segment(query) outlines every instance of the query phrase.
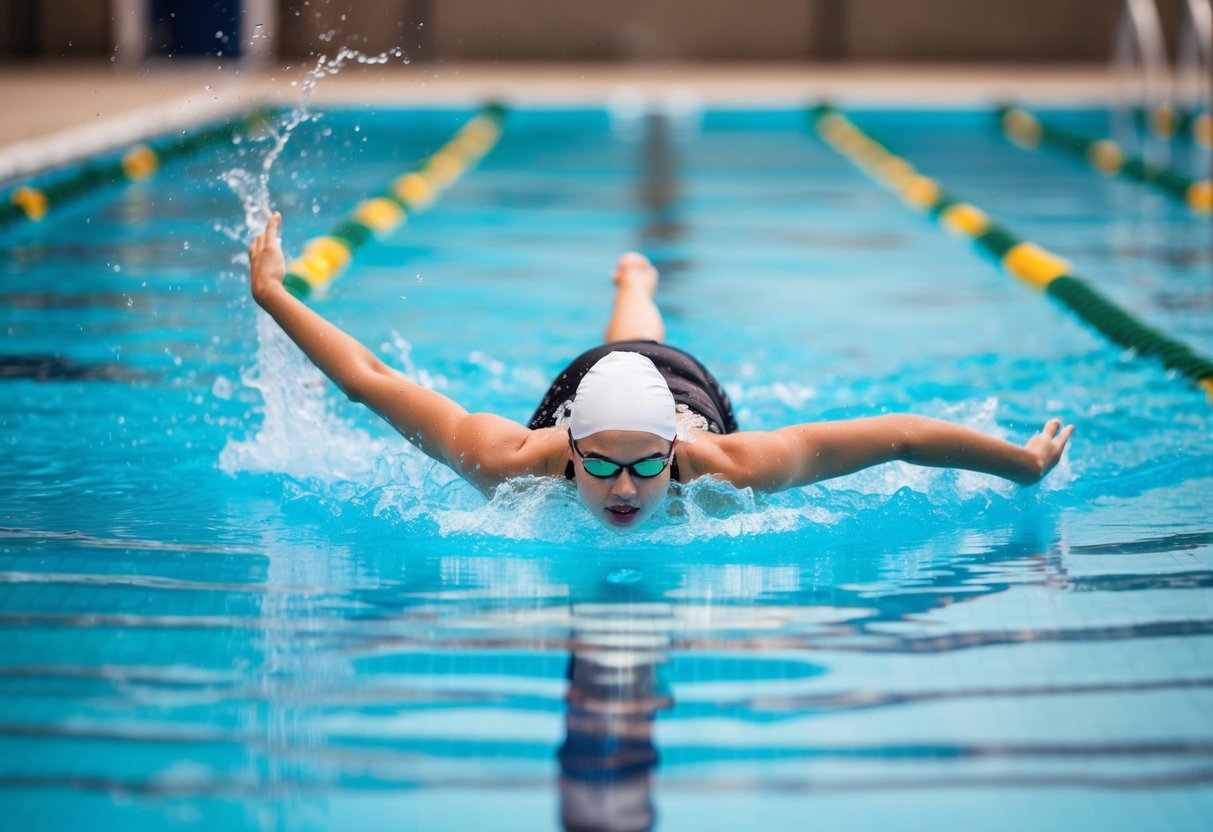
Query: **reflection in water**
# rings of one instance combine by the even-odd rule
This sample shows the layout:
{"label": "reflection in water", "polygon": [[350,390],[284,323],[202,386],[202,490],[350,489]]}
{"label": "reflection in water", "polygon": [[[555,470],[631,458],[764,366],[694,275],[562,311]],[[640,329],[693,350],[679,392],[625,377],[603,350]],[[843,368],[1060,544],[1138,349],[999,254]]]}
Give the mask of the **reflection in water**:
{"label": "reflection in water", "polygon": [[[881,572],[878,558],[855,573],[851,562],[834,565],[845,572],[832,572],[827,557],[806,565],[702,562],[687,565],[676,573],[635,573],[636,583],[581,582],[568,613],[570,633],[563,743],[558,747],[560,816],[564,830],[652,830],[658,818],[653,779],[662,757],[655,739],[655,722],[661,714],[675,723],[724,718],[757,725],[770,720],[802,720],[951,699],[998,697],[1002,691],[847,689],[811,692],[801,686],[821,675],[823,668],[806,660],[813,654],[921,653],[936,649],[928,636],[885,633],[881,627],[1006,591],[1029,575],[1039,582],[1065,575],[1057,559],[1042,555],[1037,534],[1028,532],[1025,539],[993,545],[981,554],[952,560],[945,571],[905,558],[897,581],[873,580]],[[745,743],[713,751],[710,737],[694,753],[702,759],[762,761],[770,756],[811,760],[831,757],[877,759],[982,757],[1000,751],[946,743],[843,746]],[[947,651],[1023,638],[1022,634],[976,633],[940,640],[939,647]],[[695,695],[696,686],[705,682],[739,694],[704,702]],[[676,709],[673,680],[689,686],[691,700]],[[809,781],[785,779],[781,788],[809,789]],[[1074,686],[1068,690],[1026,690],[1028,696],[1082,691]],[[677,654],[680,673],[671,673],[672,654]],[[675,747],[675,759],[685,758],[688,748]],[[864,779],[845,781],[862,790]],[[1033,756],[1031,748],[1013,752]]]}
{"label": "reflection in water", "polygon": [[639,231],[638,247],[649,257],[667,283],[689,268],[690,264],[680,252],[688,231],[680,209],[681,191],[679,181],[677,151],[668,115],[656,112],[645,115],[640,151],[641,176],[638,185],[638,199],[644,222]]}
{"label": "reflection in water", "polygon": [[655,819],[650,776],[660,760],[652,735],[657,712],[673,705],[660,680],[662,668],[666,665],[672,619],[668,604],[574,604],[565,719],[566,738],[559,750],[561,819],[564,829],[627,832],[652,829]]}
{"label": "reflection in water", "polygon": [[[66,641],[46,654],[8,639],[0,683],[13,713],[0,728],[0,743],[138,748],[142,755],[114,768],[84,754],[27,769],[16,756],[0,773],[0,788],[56,787],[121,794],[276,801],[288,825],[345,828],[333,807],[350,801],[454,793],[477,797],[442,829],[483,827],[495,789],[547,800],[519,828],[638,830],[683,828],[687,793],[815,796],[1022,788],[1159,789],[1208,782],[1213,744],[1182,729],[1213,692],[1213,680],[1196,665],[1185,671],[1164,659],[1183,636],[1209,635],[1212,622],[1174,618],[1147,604],[1126,615],[1124,602],[1207,592],[1209,570],[1161,571],[1150,582],[1119,567],[1137,556],[1208,544],[1200,534],[1077,550],[1058,541],[1056,530],[1028,527],[970,539],[946,535],[917,547],[857,543],[854,552],[801,535],[787,552],[632,549],[625,555],[543,547],[505,551],[448,539],[397,551],[330,528],[325,549],[267,535],[263,546],[222,556],[135,546],[125,555],[105,541],[44,539],[72,553],[58,573],[40,572],[48,546],[10,528],[0,623],[7,633],[47,629]],[[78,644],[84,638],[105,642],[105,665],[89,666]],[[74,707],[64,719],[39,718],[47,694]],[[1088,616],[1059,619],[1051,606],[1096,603]],[[53,611],[30,608],[54,596],[65,599]],[[200,768],[181,768],[182,747]]]}

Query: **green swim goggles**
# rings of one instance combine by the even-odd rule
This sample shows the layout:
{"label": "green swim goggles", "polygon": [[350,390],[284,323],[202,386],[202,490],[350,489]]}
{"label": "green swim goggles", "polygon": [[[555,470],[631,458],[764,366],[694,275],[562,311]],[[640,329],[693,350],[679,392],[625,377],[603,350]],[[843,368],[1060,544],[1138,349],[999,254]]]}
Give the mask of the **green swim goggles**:
{"label": "green swim goggles", "polygon": [[645,479],[656,477],[667,468],[672,458],[673,450],[673,443],[664,457],[643,459],[629,464],[625,464],[597,456],[588,457],[584,455],[570,436],[570,445],[581,461],[583,466],[587,473],[596,478],[607,479],[617,476],[623,469],[627,469],[630,474],[634,477]]}

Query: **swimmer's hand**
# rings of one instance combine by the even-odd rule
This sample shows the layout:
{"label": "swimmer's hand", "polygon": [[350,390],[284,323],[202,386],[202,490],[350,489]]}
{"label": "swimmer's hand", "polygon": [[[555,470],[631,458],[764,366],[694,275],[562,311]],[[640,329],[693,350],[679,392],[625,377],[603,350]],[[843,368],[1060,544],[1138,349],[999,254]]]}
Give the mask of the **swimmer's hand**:
{"label": "swimmer's hand", "polygon": [[1063,427],[1060,419],[1050,419],[1043,427],[1041,432],[1031,438],[1024,446],[1036,467],[1028,476],[1015,479],[1022,485],[1031,485],[1037,483],[1056,466],[1074,429],[1074,424]]}
{"label": "swimmer's hand", "polygon": [[264,305],[265,299],[282,289],[286,266],[280,239],[280,231],[283,217],[276,211],[270,218],[263,233],[254,239],[249,247],[250,275],[250,286],[253,297],[260,304]]}

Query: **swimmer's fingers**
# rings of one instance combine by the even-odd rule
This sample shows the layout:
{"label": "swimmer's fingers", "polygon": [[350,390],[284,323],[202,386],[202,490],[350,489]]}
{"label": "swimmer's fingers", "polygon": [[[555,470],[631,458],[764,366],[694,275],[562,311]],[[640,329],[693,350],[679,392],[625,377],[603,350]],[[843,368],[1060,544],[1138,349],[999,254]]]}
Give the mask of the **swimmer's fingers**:
{"label": "swimmer's fingers", "polygon": [[1056,439],[1056,443],[1060,452],[1067,444],[1076,427],[1072,424],[1062,429]]}
{"label": "swimmer's fingers", "polygon": [[249,248],[251,286],[255,297],[262,291],[273,291],[274,286],[281,286],[285,273],[285,261],[279,236],[282,220],[281,214],[275,212],[270,218],[263,232],[252,241]]}
{"label": "swimmer's fingers", "polygon": [[1035,457],[1039,466],[1039,471],[1035,479],[1042,478],[1057,465],[1074,430],[1073,424],[1063,427],[1060,419],[1050,419],[1042,428],[1041,432],[1029,440],[1025,446]]}
{"label": "swimmer's fingers", "polygon": [[270,217],[268,221],[264,232],[262,236],[272,244],[280,246],[280,234],[282,222],[282,215],[278,212],[274,212]]}
{"label": "swimmer's fingers", "polygon": [[280,233],[282,218],[280,212],[274,212],[269,219],[262,233],[256,236],[250,244],[249,249],[250,256],[260,252],[268,246],[280,246]]}
{"label": "swimmer's fingers", "polygon": [[1057,446],[1058,450],[1064,448],[1068,441],[1074,430],[1074,425],[1068,425],[1063,430],[1061,419],[1053,418],[1046,422],[1041,431],[1041,435],[1052,443]]}

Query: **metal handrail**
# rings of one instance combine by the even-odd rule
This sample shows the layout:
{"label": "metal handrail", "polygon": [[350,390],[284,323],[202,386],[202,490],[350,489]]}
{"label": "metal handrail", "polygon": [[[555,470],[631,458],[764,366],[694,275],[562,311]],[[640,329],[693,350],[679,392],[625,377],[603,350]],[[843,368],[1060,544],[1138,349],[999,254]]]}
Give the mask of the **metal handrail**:
{"label": "metal handrail", "polygon": [[1123,147],[1137,150],[1138,154],[1152,164],[1166,164],[1169,160],[1169,145],[1154,129],[1138,129],[1138,113],[1145,113],[1149,124],[1161,113],[1170,114],[1169,71],[1162,25],[1154,0],[1125,0],[1117,30],[1114,55],[1114,74],[1116,97],[1112,129],[1119,144]]}
{"label": "metal handrail", "polygon": [[1177,55],[1175,83],[1175,97],[1186,126],[1193,134],[1194,145],[1207,150],[1213,146],[1213,0],[1186,0],[1183,10]]}

